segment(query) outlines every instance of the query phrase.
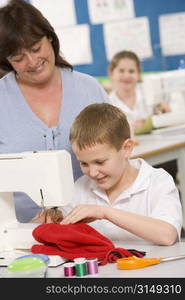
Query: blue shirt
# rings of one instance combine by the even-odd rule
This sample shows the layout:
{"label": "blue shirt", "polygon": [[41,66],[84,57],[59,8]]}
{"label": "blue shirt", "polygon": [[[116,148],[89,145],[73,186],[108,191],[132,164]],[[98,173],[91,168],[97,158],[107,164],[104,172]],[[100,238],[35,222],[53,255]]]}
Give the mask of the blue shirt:
{"label": "blue shirt", "polygon": [[[108,97],[103,89],[96,79],[86,74],[85,74],[67,69],[60,69],[61,73],[63,94],[62,97],[62,105],[60,114],[60,118],[58,126],[48,127],[31,109],[27,103],[16,81],[14,72],[10,72],[0,80],[0,153],[17,153],[27,151],[56,150],[63,149],[71,152],[74,175],[75,180],[82,174],[78,163],[71,149],[71,146],[69,140],[69,131],[73,121],[82,109],[86,106],[93,103],[108,102]],[[26,195],[22,193],[14,193],[15,197],[16,212],[17,218],[20,222],[28,222],[39,210],[38,206]]]}

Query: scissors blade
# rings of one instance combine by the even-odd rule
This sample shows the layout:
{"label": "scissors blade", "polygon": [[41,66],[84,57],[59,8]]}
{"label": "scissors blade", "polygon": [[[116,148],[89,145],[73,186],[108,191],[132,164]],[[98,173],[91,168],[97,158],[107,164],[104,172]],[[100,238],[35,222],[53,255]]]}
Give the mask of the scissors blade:
{"label": "scissors blade", "polygon": [[161,262],[171,261],[176,260],[185,259],[185,255],[178,255],[180,256],[175,256],[169,257],[161,258]]}

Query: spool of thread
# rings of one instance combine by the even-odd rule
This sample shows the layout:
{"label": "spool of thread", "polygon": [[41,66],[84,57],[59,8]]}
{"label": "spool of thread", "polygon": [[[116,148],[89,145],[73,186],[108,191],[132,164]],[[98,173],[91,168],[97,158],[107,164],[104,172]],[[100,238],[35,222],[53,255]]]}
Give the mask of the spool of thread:
{"label": "spool of thread", "polygon": [[90,258],[92,259],[87,259],[86,263],[87,265],[87,273],[90,275],[97,274],[98,272],[98,263],[97,258]]}
{"label": "spool of thread", "polygon": [[80,277],[82,277],[86,275],[87,275],[87,271],[86,260],[85,258],[77,258],[75,259],[74,259],[76,271],[76,275]]}
{"label": "spool of thread", "polygon": [[65,263],[64,266],[64,276],[66,277],[70,277],[75,276],[76,273],[75,268],[75,263],[72,263],[68,262],[70,263]]}

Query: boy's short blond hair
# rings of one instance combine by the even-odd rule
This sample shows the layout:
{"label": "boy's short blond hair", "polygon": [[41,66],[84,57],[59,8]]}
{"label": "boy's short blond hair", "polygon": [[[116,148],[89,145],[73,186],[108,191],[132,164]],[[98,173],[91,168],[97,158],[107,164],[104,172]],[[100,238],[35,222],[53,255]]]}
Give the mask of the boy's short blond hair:
{"label": "boy's short blond hair", "polygon": [[130,138],[130,127],[125,114],[118,108],[110,104],[106,103],[96,103],[90,105],[83,109],[75,119],[72,125],[70,132],[70,140],[71,144],[75,143],[79,148],[81,150],[87,147],[96,145],[98,143],[102,144],[106,143],[115,148],[119,151],[123,143],[126,139]]}

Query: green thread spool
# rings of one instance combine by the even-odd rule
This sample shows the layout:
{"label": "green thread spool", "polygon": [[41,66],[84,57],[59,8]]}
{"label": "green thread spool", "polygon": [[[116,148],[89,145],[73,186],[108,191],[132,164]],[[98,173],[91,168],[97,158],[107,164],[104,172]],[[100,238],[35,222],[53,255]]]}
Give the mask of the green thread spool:
{"label": "green thread spool", "polygon": [[80,277],[87,275],[86,259],[84,258],[76,258],[75,260],[74,258],[76,273],[76,275]]}

